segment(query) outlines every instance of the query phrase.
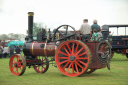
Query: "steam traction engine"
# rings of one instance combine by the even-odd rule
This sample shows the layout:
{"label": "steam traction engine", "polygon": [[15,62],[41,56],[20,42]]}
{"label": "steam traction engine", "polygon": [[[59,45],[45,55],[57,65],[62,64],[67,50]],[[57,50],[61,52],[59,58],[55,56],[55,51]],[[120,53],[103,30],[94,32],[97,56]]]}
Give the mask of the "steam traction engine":
{"label": "steam traction engine", "polygon": [[[54,33],[52,37],[49,29],[48,36],[45,36],[45,30],[42,29],[41,32],[37,33],[37,40],[33,40],[33,17],[34,13],[33,12],[29,12],[28,15],[28,36],[25,38],[26,42],[23,47],[24,58],[22,55],[16,54],[11,57],[9,63],[9,65],[11,73],[17,76],[21,75],[25,72],[26,68],[26,66],[33,66],[35,71],[38,73],[44,73],[48,70],[49,66],[49,62],[48,57],[53,57],[52,61],[53,60],[55,59],[56,64],[58,68],[64,75],[72,77],[82,75],[80,74],[86,73],[88,74],[93,72],[97,69],[108,67],[109,70],[110,68],[110,64],[109,66],[111,53],[111,48],[110,41],[111,43],[111,38],[108,38],[108,40],[103,40],[99,42],[93,41],[95,42],[87,41],[88,40],[81,41],[81,35],[79,35],[72,26],[66,25],[62,25],[57,28]],[[71,28],[73,31],[69,33],[67,28]],[[60,31],[60,28],[62,28],[64,27],[66,31]]]}

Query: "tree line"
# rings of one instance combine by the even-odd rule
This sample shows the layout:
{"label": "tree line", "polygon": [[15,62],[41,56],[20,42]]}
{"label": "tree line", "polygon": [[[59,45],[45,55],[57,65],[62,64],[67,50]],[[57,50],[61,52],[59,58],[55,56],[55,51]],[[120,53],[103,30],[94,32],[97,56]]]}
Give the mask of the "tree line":
{"label": "tree line", "polygon": [[[18,34],[11,33],[7,34],[1,34],[0,36],[0,40],[11,39],[15,39],[20,40],[21,38],[25,38],[26,35],[22,34]],[[38,32],[39,32],[39,29],[41,29],[43,25],[43,23],[35,23],[34,21],[33,26],[33,37],[36,37]],[[27,29],[27,33],[28,35],[28,31]]]}
{"label": "tree line", "polygon": [[20,39],[25,37],[25,35],[23,34],[18,34],[11,33],[7,34],[1,34],[0,36],[0,40],[11,39],[13,39],[20,40]]}

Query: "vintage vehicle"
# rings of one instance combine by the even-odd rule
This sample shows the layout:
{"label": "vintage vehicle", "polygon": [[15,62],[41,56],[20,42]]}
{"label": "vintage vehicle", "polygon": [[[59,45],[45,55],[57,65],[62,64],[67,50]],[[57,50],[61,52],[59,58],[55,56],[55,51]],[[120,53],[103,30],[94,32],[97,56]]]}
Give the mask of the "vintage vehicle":
{"label": "vintage vehicle", "polygon": [[114,52],[119,53],[126,55],[127,59],[128,57],[128,25],[103,25],[102,28],[103,32],[102,32],[105,37],[103,38],[105,39],[109,36],[107,35],[112,35],[112,50],[111,48],[112,52],[112,57],[114,53]]}
{"label": "vintage vehicle", "polygon": [[[16,54],[11,57],[9,63],[9,65],[11,73],[17,76],[21,75],[25,72],[26,68],[27,65],[30,68],[32,65],[37,73],[44,73],[48,70],[50,62],[55,60],[55,63],[57,67],[64,75],[72,77],[79,76],[84,73],[88,73],[87,74],[94,72],[97,69],[108,67],[108,69],[110,69],[111,51],[111,37],[108,38],[108,39],[100,41],[101,42],[92,41],[85,42],[88,40],[81,41],[81,35],[75,31],[75,28],[69,25],[62,25],[58,27],[55,31],[53,35],[52,34],[50,30],[48,32],[48,36],[46,36],[46,32],[43,28],[38,34],[37,32],[37,40],[33,40],[33,17],[34,13],[33,12],[29,12],[28,15],[28,36],[25,38],[26,42],[25,42],[23,47],[24,57],[21,55]],[[70,32],[67,31],[70,29],[74,30]],[[60,31],[61,28],[64,28],[63,31]],[[51,59],[49,62],[49,58],[51,57]]]}

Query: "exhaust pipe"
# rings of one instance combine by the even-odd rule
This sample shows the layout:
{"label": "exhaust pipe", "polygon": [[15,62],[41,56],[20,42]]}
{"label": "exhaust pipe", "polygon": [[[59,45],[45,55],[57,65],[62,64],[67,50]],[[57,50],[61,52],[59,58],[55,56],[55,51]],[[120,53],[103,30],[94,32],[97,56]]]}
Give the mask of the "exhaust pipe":
{"label": "exhaust pipe", "polygon": [[24,39],[28,42],[32,42],[33,40],[33,18],[34,12],[28,12],[28,35],[26,39]]}

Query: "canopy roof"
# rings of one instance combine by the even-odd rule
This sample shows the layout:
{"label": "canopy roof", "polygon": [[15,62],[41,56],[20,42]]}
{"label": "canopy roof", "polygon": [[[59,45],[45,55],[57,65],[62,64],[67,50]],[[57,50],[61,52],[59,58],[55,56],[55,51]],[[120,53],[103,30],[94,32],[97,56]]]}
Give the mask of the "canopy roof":
{"label": "canopy roof", "polygon": [[10,41],[8,44],[9,49],[11,46],[12,45],[14,44],[15,46],[19,46],[24,44],[23,41]]}

